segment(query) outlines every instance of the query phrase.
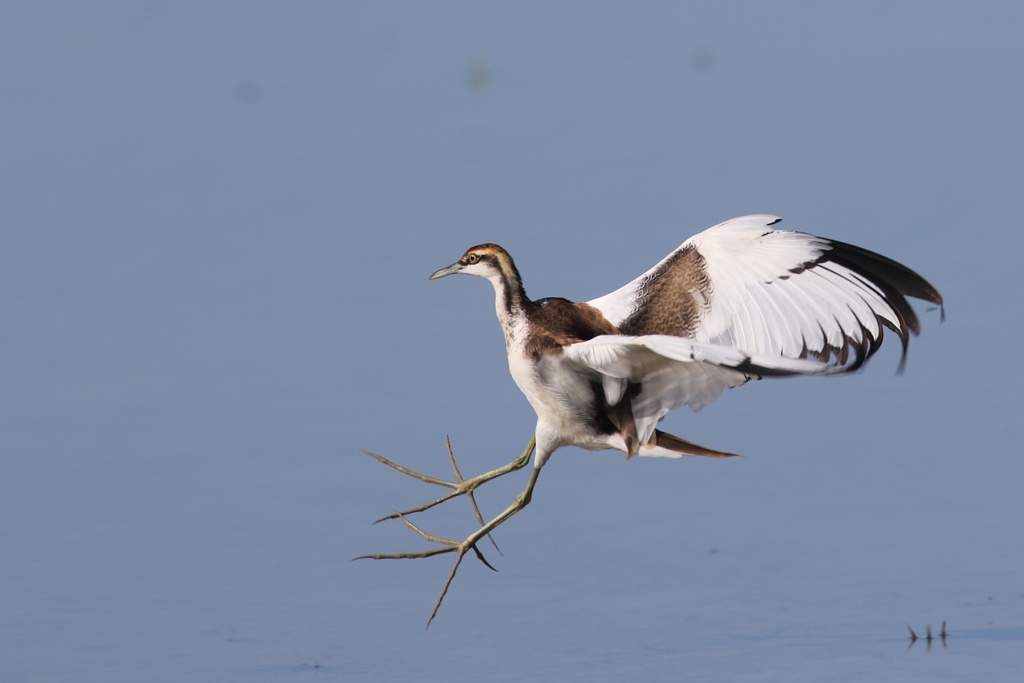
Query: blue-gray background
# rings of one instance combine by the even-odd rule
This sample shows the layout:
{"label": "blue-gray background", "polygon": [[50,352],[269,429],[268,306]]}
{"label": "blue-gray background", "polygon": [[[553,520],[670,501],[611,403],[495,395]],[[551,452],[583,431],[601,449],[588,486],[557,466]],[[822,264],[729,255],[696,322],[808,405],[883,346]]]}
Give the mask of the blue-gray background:
{"label": "blue-gray background", "polygon": [[[3,680],[103,681],[342,680],[1016,680],[1024,664],[1024,589],[1020,262],[1024,143],[1024,4],[1011,2],[388,3],[118,2],[8,3],[0,27],[0,670]],[[749,457],[727,461],[623,459],[620,454],[560,450],[542,474],[533,505],[498,532],[497,574],[468,561],[429,632],[422,629],[450,561],[349,562],[358,553],[423,549],[424,543],[399,524],[370,521],[439,493],[361,455],[364,447],[435,475],[446,475],[445,434],[469,475],[507,462],[528,441],[534,415],[508,376],[489,286],[469,278],[426,281],[470,245],[494,240],[512,251],[532,295],[592,299],[639,274],[692,233],[735,215],[775,212],[787,227],[858,243],[908,263],[946,295],[948,321],[926,310],[903,377],[892,339],[866,371],[851,378],[765,381],[730,392],[699,415],[680,410],[666,422],[672,432]],[[462,536],[474,526],[462,500],[421,521],[439,535]],[[486,514],[501,510],[525,481],[525,471],[478,494]],[[906,626],[937,629],[949,620],[949,646],[906,648]]]}

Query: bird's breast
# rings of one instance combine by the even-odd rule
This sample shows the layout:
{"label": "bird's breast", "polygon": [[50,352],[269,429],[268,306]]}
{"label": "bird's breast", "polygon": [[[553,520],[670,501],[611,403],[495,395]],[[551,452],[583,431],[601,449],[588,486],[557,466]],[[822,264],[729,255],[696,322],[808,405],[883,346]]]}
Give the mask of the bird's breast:
{"label": "bird's breast", "polygon": [[568,360],[560,349],[541,352],[528,352],[524,347],[510,349],[509,366],[512,377],[534,409],[540,421],[548,424],[557,431],[567,434],[577,433],[589,422],[595,401],[594,387],[599,385],[592,376],[578,365]]}

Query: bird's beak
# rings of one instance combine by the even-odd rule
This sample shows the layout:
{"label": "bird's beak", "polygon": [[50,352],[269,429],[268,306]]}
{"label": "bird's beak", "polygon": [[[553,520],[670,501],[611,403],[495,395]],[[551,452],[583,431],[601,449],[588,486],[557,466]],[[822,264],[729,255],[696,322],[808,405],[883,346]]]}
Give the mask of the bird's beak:
{"label": "bird's beak", "polygon": [[428,277],[432,280],[440,278],[452,274],[457,273],[464,269],[463,267],[458,261],[444,268],[438,270]]}

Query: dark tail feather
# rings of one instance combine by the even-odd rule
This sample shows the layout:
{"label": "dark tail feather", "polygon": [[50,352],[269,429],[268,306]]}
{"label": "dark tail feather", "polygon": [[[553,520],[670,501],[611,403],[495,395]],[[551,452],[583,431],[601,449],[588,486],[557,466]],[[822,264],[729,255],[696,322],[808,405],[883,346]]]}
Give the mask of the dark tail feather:
{"label": "dark tail feather", "polygon": [[737,457],[737,454],[715,450],[685,440],[673,435],[663,432],[659,430],[655,430],[656,441],[655,445],[662,448],[685,455],[691,455],[713,457]]}

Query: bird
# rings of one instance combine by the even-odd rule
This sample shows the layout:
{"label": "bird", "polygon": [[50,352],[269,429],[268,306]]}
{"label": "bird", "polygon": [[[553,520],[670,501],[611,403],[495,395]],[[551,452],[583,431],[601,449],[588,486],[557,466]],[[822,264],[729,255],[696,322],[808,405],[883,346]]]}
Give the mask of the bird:
{"label": "bird", "polygon": [[[459,556],[430,618],[434,617],[463,556],[470,548],[487,564],[475,543],[530,503],[539,473],[555,450],[566,446],[623,452],[626,456],[677,457],[689,455],[725,458],[733,453],[703,446],[658,429],[657,424],[672,410],[686,405],[697,412],[729,389],[763,377],[842,374],[859,369],[880,348],[886,328],[902,341],[899,371],[903,370],[910,336],[920,333],[920,323],[907,298],[943,305],[941,294],[920,275],[890,258],[844,242],[773,227],[782,219],[761,213],[732,219],[692,236],[647,271],[609,294],[582,303],[556,297],[532,300],[527,295],[519,272],[510,254],[498,244],[482,243],[467,249],[459,260],[430,274],[431,281],[458,273],[485,278],[494,288],[496,313],[504,335],[510,373],[537,415],[531,446],[508,465],[465,481],[451,460],[459,482],[444,482],[414,473],[372,453],[380,461],[423,480],[453,488],[453,492],[427,505],[390,516],[401,517],[422,536],[444,547],[421,553],[365,556],[374,558],[421,557],[455,551]],[[486,524],[476,509],[481,527],[462,542],[432,537],[411,524],[406,517],[458,495],[471,494],[478,485],[526,466],[533,452],[533,468],[526,488],[506,510]]]}
{"label": "bird", "polygon": [[904,363],[909,336],[920,332],[920,324],[906,297],[922,299],[941,306],[941,294],[919,275],[895,261],[859,247],[804,233],[771,229],[781,218],[756,214],[723,222],[689,239],[645,273],[607,295],[580,304],[558,297],[531,300],[526,294],[518,269],[506,250],[492,242],[473,246],[456,262],[431,274],[430,280],[458,273],[485,277],[494,287],[498,320],[503,330],[511,375],[537,414],[535,468],[542,468],[556,448],[571,445],[590,450],[615,449],[629,457],[696,455],[726,457],[734,454],[701,446],[655,428],[668,412],[685,404],[697,412],[725,390],[765,376],[836,374],[857,369],[879,349],[886,326],[902,339]]}

